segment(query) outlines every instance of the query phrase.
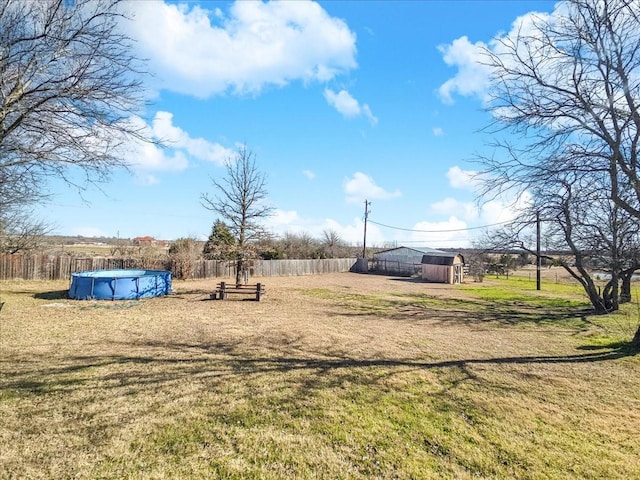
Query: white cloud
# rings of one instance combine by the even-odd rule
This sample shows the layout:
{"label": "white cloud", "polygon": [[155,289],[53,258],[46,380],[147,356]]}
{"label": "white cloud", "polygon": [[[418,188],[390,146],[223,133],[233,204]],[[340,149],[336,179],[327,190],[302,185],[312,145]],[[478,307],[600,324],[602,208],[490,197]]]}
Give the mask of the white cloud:
{"label": "white cloud", "polygon": [[[418,222],[412,229],[421,231],[412,233],[412,241],[428,246],[439,247],[460,247],[471,246],[473,240],[483,231],[499,228],[499,224],[506,224],[517,219],[523,210],[531,205],[532,199],[531,195],[526,191],[518,196],[515,191],[505,191],[491,200],[479,204],[448,197],[429,205],[430,213],[446,220]],[[477,172],[463,170],[454,165],[446,174],[452,187],[465,190],[473,190],[475,182],[473,177]]]}
{"label": "white cloud", "polygon": [[482,204],[480,213],[483,224],[489,225],[491,224],[509,222],[517,219],[521,214],[521,212],[532,204],[532,196],[526,191],[521,195],[516,197],[507,192],[497,198]]}
{"label": "white cloud", "polygon": [[[418,220],[408,231],[385,228],[370,222],[367,225],[367,246],[383,247],[392,244],[414,246],[425,246],[437,248],[456,248],[471,247],[473,240],[485,230],[478,227],[509,222],[517,218],[520,210],[531,201],[531,196],[526,193],[519,198],[506,194],[499,198],[479,206],[471,202],[466,202],[453,198],[446,198],[430,205],[430,213],[443,219]],[[325,230],[332,230],[338,233],[343,240],[352,245],[362,245],[364,230],[363,218],[353,218],[352,223],[342,224],[332,218],[303,218],[294,210],[277,210],[269,222],[269,229],[279,236],[288,233],[300,234],[305,233],[319,240]],[[354,193],[366,190],[367,198],[374,198],[373,190],[380,189],[378,193],[387,198],[392,195],[377,186],[371,178],[364,174],[357,172],[350,181]],[[353,201],[364,201],[364,197],[354,195]]]}
{"label": "white cloud", "polygon": [[457,247],[464,247],[470,245],[471,233],[467,230],[468,224],[455,216],[451,216],[446,220],[437,222],[423,221],[417,223],[413,226],[411,236],[411,243],[415,245],[428,246],[436,248]]}
{"label": "white cloud", "polygon": [[368,104],[364,104],[362,108],[363,114],[369,121],[371,125],[375,126],[378,122],[378,118],[374,116]]}
{"label": "white cloud", "polygon": [[454,103],[453,94],[459,94],[465,96],[470,96],[475,95],[485,99],[485,93],[489,84],[489,70],[487,66],[481,64],[482,52],[487,46],[482,42],[478,42],[474,44],[470,43],[468,37],[464,36],[455,40],[449,45],[441,45],[438,48],[443,55],[443,59],[447,65],[456,67],[458,70],[455,76],[441,85],[438,91],[441,99],[445,103],[450,104]]}
{"label": "white cloud", "polygon": [[303,175],[310,180],[313,180],[316,176],[316,175],[313,171],[309,170],[303,170]]}
{"label": "white cloud", "polygon": [[[364,237],[364,226],[362,218],[354,218],[350,224],[344,225],[333,219],[329,218],[320,219],[304,218],[300,217],[296,211],[290,211],[276,210],[274,215],[269,220],[269,229],[277,235],[281,236],[287,233],[299,234],[305,233],[316,239],[322,238],[323,232],[329,230],[337,232],[341,239],[348,244],[353,245],[361,245]],[[373,224],[368,224],[367,229],[367,244],[380,244],[385,240],[378,227]]]}
{"label": "white cloud", "polygon": [[183,152],[171,152],[167,150],[161,149],[154,145],[150,144],[144,144],[139,152],[145,152],[132,162],[133,168],[155,171],[179,171],[188,168],[188,161]]}
{"label": "white cloud", "polygon": [[344,190],[346,194],[348,203],[357,203],[375,199],[381,200],[393,198],[400,196],[402,194],[398,189],[393,192],[389,192],[376,184],[372,177],[360,172],[355,172],[352,178],[346,180],[344,184]]}
{"label": "white cloud", "polygon": [[472,202],[463,202],[453,198],[449,197],[443,200],[430,204],[430,210],[434,213],[439,215],[454,216],[459,216],[467,220],[473,220],[477,219],[479,214],[478,207]]}
{"label": "white cloud", "polygon": [[477,178],[478,172],[468,170],[464,170],[457,166],[452,166],[447,172],[447,177],[451,187],[464,190],[473,191],[477,188]]}
{"label": "white cloud", "polygon": [[340,92],[336,93],[330,89],[325,89],[324,94],[325,98],[330,105],[336,109],[339,113],[348,118],[356,117],[361,114],[361,109],[358,101],[354,98],[345,90],[341,90]]}
{"label": "white cloud", "polygon": [[133,171],[136,183],[140,185],[153,185],[159,183],[159,179],[153,172],[178,172],[187,169],[191,160],[211,162],[219,166],[224,165],[224,161],[234,155],[233,151],[219,144],[210,142],[203,138],[193,138],[185,131],[173,124],[173,116],[170,112],[158,111],[149,125],[143,118],[135,116],[130,118],[128,128],[137,130],[152,142],[146,142],[128,137],[123,138],[117,154],[124,159]]}
{"label": "white cloud", "polygon": [[[135,171],[179,171],[188,168],[188,161],[184,153],[170,149],[163,148],[154,143],[141,141],[136,139],[125,138],[123,143],[119,148],[119,153]],[[157,140],[152,127],[139,117],[133,117],[128,120],[136,130],[137,129],[148,138]]]}
{"label": "white cloud", "polygon": [[130,35],[137,40],[140,56],[149,59],[149,64],[159,81],[158,87],[204,98],[229,92],[239,94],[258,93],[267,85],[283,86],[293,81],[323,82],[356,68],[356,37],[343,20],[332,17],[316,2],[258,2],[236,1],[226,13],[219,9],[209,10],[197,5],[156,2],[127,2],[127,8],[133,12],[135,21],[126,23]]}
{"label": "white cloud", "polygon": [[336,93],[330,89],[324,89],[324,96],[328,103],[346,118],[353,118],[363,116],[368,119],[371,125],[377,125],[378,120],[371,111],[370,107],[366,104],[361,105],[349,92],[343,89]]}
{"label": "white cloud", "polygon": [[296,211],[287,211],[279,209],[275,209],[273,213],[269,218],[269,228],[275,231],[281,230],[281,226],[287,226],[296,223],[299,219],[298,215]]}
{"label": "white cloud", "polygon": [[192,156],[197,159],[211,162],[219,166],[223,166],[226,160],[234,155],[234,151],[224,147],[219,144],[210,142],[202,138],[191,138],[188,133],[178,127],[173,125],[173,114],[169,112],[159,111],[154,117],[152,130],[155,138],[166,143],[169,148],[183,149]]}
{"label": "white cloud", "polygon": [[482,212],[483,220],[485,220],[487,225],[492,225],[498,223],[511,221],[516,218],[516,213],[503,202],[498,200],[493,200],[482,204]]}
{"label": "white cloud", "polygon": [[437,137],[445,135],[444,134],[444,130],[440,127],[434,127],[432,130],[433,135]]}
{"label": "white cloud", "polygon": [[[513,40],[519,35],[535,37],[537,29],[536,24],[551,17],[547,13],[531,12],[517,18],[511,25],[511,30],[506,34],[498,36],[487,43],[479,41],[472,43],[466,35],[454,40],[451,44],[439,45],[438,50],[442,53],[445,64],[457,68],[456,74],[439,87],[438,93],[443,102],[449,104],[454,103],[454,95],[475,96],[484,102],[488,101],[487,91],[490,84],[490,69],[485,65],[487,50],[499,55],[504,48],[502,40],[506,39]],[[506,57],[502,59],[507,63],[514,60]],[[541,55],[544,49],[540,49]],[[562,8],[559,3],[558,9]]]}
{"label": "white cloud", "polygon": [[[499,224],[506,224],[517,219],[521,214],[522,210],[530,205],[532,198],[527,192],[517,198],[508,192],[497,198],[479,205],[474,202],[465,202],[450,197],[433,203],[429,206],[430,212],[441,217],[445,217],[449,220],[437,222],[421,222],[413,229],[430,231],[434,233],[420,233],[417,237],[429,239],[433,238],[439,241],[470,241],[480,233],[479,227],[485,227],[489,230],[499,228]],[[467,224],[473,229],[462,232],[437,232],[444,230],[467,229]],[[453,243],[440,244],[440,246],[449,246]],[[470,245],[469,242],[458,246]]]}
{"label": "white cloud", "polygon": [[[354,246],[362,244],[364,237],[364,223],[362,218],[353,218],[351,224],[343,225],[332,219],[325,219],[323,225],[323,230],[329,230],[337,232],[342,241]],[[367,224],[367,243],[380,241],[382,237],[380,232],[377,226],[372,224]]]}

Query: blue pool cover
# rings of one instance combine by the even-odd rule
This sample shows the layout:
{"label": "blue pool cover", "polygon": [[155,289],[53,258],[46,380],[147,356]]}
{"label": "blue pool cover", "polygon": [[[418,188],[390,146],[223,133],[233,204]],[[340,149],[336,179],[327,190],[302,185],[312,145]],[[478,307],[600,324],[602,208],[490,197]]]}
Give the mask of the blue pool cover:
{"label": "blue pool cover", "polygon": [[82,300],[91,299],[126,300],[136,299],[160,296],[169,294],[171,290],[171,272],[162,270],[92,270],[73,273],[69,293],[69,298]]}

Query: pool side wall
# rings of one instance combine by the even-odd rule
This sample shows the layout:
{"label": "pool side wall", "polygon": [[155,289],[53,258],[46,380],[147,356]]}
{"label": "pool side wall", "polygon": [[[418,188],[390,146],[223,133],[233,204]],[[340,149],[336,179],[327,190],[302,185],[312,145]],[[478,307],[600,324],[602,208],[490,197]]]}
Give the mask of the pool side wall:
{"label": "pool side wall", "polygon": [[171,291],[171,272],[159,270],[98,270],[73,273],[69,294],[69,298],[81,300],[93,299],[104,300],[128,300],[168,295]]}

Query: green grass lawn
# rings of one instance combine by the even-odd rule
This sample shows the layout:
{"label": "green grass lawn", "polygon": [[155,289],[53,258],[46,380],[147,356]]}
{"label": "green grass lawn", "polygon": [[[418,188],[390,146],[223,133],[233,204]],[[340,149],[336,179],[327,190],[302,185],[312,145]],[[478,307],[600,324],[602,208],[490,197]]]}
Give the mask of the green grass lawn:
{"label": "green grass lawn", "polygon": [[327,276],[265,280],[269,292],[263,302],[206,301],[211,282],[179,282],[172,297],[126,302],[78,302],[64,298],[64,282],[3,282],[0,286],[5,307],[0,314],[0,478],[160,479],[171,478],[287,479],[292,478],[361,479],[369,478],[620,479],[640,478],[640,357],[625,346],[640,320],[638,304],[627,305],[616,315],[591,316],[581,291],[559,285],[538,292],[527,282],[511,278],[436,290],[428,285],[366,275],[344,274]]}

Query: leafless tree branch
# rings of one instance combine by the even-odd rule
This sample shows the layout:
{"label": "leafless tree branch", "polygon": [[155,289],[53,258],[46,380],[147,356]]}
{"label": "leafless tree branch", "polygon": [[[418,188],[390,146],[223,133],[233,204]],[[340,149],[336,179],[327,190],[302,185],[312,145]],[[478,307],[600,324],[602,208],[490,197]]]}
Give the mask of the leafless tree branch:
{"label": "leafless tree branch", "polygon": [[211,178],[212,184],[215,188],[216,196],[205,193],[201,195],[201,204],[207,209],[215,212],[223,219],[237,241],[236,247],[239,253],[239,261],[236,280],[239,284],[243,259],[252,257],[254,253],[252,247],[258,241],[267,236],[267,231],[263,222],[272,214],[273,208],[266,203],[267,195],[265,175],[258,170],[255,161],[255,155],[244,145],[238,149],[235,157],[227,159],[225,164],[226,176],[219,180]]}

